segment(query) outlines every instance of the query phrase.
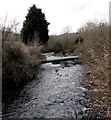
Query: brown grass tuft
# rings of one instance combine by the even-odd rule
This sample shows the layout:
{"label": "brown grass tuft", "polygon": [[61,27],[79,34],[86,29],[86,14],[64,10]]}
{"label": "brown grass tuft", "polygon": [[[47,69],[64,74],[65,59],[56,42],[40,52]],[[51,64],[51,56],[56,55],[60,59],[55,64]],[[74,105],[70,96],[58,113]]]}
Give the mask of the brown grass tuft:
{"label": "brown grass tuft", "polygon": [[33,45],[35,46],[28,46],[21,42],[22,41],[17,41],[13,42],[9,41],[4,44],[3,53],[3,83],[2,81],[3,85],[3,92],[10,90],[14,90],[15,88],[19,86],[19,87],[22,86],[28,81],[35,78],[37,74],[37,70],[39,63],[36,61],[42,57],[42,56],[39,49],[39,46]]}

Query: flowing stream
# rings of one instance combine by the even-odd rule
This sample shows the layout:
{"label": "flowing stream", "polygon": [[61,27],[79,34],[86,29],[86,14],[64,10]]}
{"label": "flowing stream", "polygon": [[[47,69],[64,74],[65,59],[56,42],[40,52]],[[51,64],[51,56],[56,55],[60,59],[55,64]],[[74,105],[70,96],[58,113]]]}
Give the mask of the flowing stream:
{"label": "flowing stream", "polygon": [[[50,63],[42,64],[36,79],[28,83],[28,84],[24,86],[23,90],[20,91],[11,104],[6,104],[3,108],[3,118],[74,118],[77,120],[79,120],[93,118],[94,116],[90,110],[91,109],[85,106],[86,105],[81,104],[81,101],[83,101],[86,99],[85,95],[85,91],[87,91],[87,89],[85,88],[80,84],[84,77],[83,69],[83,65],[78,65],[80,64],[73,65],[72,62],[68,62],[67,66],[63,63],[59,64],[54,64]],[[55,57],[53,56],[48,56],[47,54],[47,57]]]}

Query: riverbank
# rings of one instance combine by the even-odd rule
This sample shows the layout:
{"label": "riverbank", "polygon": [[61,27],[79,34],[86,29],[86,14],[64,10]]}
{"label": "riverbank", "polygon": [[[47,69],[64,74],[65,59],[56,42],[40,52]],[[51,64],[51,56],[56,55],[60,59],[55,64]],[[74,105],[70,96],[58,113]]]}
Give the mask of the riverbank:
{"label": "riverbank", "polygon": [[111,84],[109,81],[109,73],[110,69],[109,62],[109,28],[108,24],[104,23],[100,23],[102,24],[94,26],[90,29],[86,29],[82,31],[81,32],[81,36],[82,34],[85,40],[85,41],[82,46],[78,46],[78,51],[82,50],[81,51],[83,52],[84,62],[86,66],[86,70],[85,68],[87,80],[86,80],[81,84],[89,88],[89,90],[93,91],[93,95],[91,99],[92,103],[91,107],[92,107],[98,111],[98,116],[102,119],[110,119],[111,115],[111,105],[109,100],[111,99],[110,90],[111,90],[110,85]]}
{"label": "riverbank", "polygon": [[41,58],[42,58],[40,51],[39,47],[40,48],[37,44],[33,45],[26,45],[20,41],[8,41],[4,43],[4,46],[2,50],[2,70],[2,81],[3,97],[4,99],[5,94],[13,93],[15,90],[20,88],[24,85],[29,81],[35,79],[37,75],[37,70],[39,66],[39,63],[36,61]]}

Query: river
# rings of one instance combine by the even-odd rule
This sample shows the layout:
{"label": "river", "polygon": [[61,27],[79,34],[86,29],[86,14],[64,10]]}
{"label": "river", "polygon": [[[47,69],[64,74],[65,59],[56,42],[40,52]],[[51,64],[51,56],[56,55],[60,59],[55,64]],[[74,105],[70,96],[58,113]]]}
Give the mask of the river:
{"label": "river", "polygon": [[[95,116],[92,112],[88,106],[84,105],[81,101],[85,101],[87,98],[85,92],[87,92],[87,89],[83,87],[80,83],[83,81],[84,75],[83,65],[75,64],[77,65],[72,64],[72,62],[68,62],[68,64],[63,63],[59,64],[54,64],[50,63],[42,64],[38,73],[36,79],[30,82],[26,85],[23,88],[14,99],[11,103],[7,103],[3,108],[3,118],[73,118],[77,120],[95,118]],[[47,56],[47,57],[51,57],[50,56]],[[52,57],[54,57],[55,56],[51,56]]]}

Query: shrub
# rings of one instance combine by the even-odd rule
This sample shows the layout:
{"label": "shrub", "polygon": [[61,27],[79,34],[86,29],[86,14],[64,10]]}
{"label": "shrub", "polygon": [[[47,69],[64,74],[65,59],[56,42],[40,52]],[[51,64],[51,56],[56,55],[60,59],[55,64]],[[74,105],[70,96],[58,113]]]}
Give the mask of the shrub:
{"label": "shrub", "polygon": [[[16,33],[18,32],[13,29],[17,29],[17,25],[20,24],[14,21],[11,23],[13,24],[7,23],[7,18],[6,16],[5,21],[3,24],[1,20],[0,26],[0,30],[2,41],[2,47],[4,47],[5,42],[10,41],[14,41],[19,39],[19,34]],[[5,25],[8,24],[8,26]]]}
{"label": "shrub", "polygon": [[7,52],[7,57],[9,61],[22,62],[22,60],[24,60],[26,56],[27,55],[23,52],[21,48],[20,43],[18,44],[10,42],[11,43],[5,43],[5,47],[4,45],[5,48],[3,49],[3,53],[5,49],[6,54]]}
{"label": "shrub", "polygon": [[[3,88],[3,93],[8,91],[13,90],[11,91],[15,90],[15,89],[20,87],[27,83],[30,79],[31,80],[35,78],[37,74],[37,70],[39,63],[37,62],[37,58],[38,60],[40,56],[41,58],[41,56],[40,52],[36,46],[36,48],[30,47],[32,46],[27,46],[20,41],[17,41],[13,42],[8,42],[4,44],[3,53],[3,82],[2,80]],[[34,50],[35,51],[36,49],[36,52],[33,52],[33,55],[29,54]]]}
{"label": "shrub", "polygon": [[46,51],[53,51],[57,53],[60,52],[65,51],[63,52],[70,50],[68,51],[73,51],[75,47],[74,44],[75,46],[75,36],[76,38],[75,34],[71,33],[67,33],[57,36],[51,36],[50,35],[49,40],[46,47],[45,46]]}
{"label": "shrub", "polygon": [[83,38],[80,36],[75,39],[75,44],[78,44],[83,42]]}

